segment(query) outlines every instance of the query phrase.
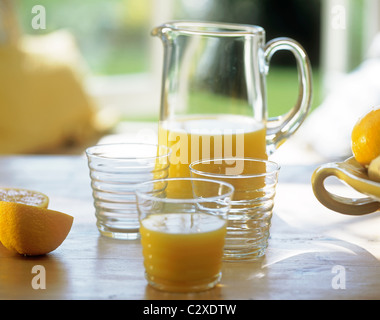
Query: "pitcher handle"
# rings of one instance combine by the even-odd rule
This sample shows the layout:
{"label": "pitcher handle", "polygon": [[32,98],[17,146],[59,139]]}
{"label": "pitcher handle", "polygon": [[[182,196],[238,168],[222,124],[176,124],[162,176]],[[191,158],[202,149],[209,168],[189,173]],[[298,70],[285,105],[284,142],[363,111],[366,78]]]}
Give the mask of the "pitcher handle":
{"label": "pitcher handle", "polygon": [[280,50],[288,50],[292,52],[296,58],[298,73],[299,85],[299,93],[298,100],[295,106],[285,114],[277,117],[272,117],[267,120],[267,142],[268,154],[272,153],[290,136],[298,129],[306,117],[311,107],[312,91],[312,84],[311,65],[308,57],[302,46],[296,41],[289,38],[283,37],[281,38],[275,38],[267,43],[264,48],[264,55],[267,71],[269,70],[269,63],[274,53]]}

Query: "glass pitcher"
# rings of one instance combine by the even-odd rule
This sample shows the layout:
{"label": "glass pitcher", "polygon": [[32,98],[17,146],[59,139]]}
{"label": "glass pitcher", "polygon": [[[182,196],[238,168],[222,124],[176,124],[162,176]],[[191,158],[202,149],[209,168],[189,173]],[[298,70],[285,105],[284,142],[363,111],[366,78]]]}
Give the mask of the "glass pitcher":
{"label": "glass pitcher", "polygon": [[[159,143],[172,148],[171,166],[169,176],[174,177],[189,176],[189,164],[195,160],[224,157],[248,157],[265,159],[292,134],[296,131],[305,118],[310,108],[312,95],[311,68],[308,56],[300,44],[290,38],[276,38],[266,43],[264,29],[259,26],[202,22],[178,21],[162,24],[153,30],[152,35],[157,36],[162,40],[164,48],[164,56],[159,129]],[[284,115],[269,119],[266,100],[266,77],[272,55],[279,50],[290,50],[296,58],[298,69],[300,90],[297,104]]]}

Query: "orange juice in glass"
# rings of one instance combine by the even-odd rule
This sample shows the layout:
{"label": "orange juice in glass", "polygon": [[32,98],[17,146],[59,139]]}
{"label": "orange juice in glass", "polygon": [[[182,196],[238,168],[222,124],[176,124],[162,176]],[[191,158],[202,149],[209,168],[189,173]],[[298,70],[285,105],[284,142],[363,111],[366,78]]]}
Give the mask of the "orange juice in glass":
{"label": "orange juice in glass", "polygon": [[249,157],[254,158],[267,159],[266,146],[266,133],[265,126],[255,120],[251,117],[239,115],[202,115],[196,116],[178,117],[172,120],[161,121],[159,125],[159,133],[158,135],[159,143],[172,149],[170,160],[169,177],[185,177],[190,176],[189,167],[190,163],[198,160],[205,159],[227,157]]}
{"label": "orange juice in glass", "polygon": [[[145,269],[147,270],[147,276],[149,281],[160,281],[161,286],[165,286],[166,290],[173,291],[192,291],[211,285],[215,282],[219,281],[223,252],[225,233],[226,235],[226,221],[216,216],[202,213],[178,213],[164,214],[151,215],[142,221],[140,231],[142,239],[144,262]],[[203,222],[198,224],[197,220]]]}
{"label": "orange juice in glass", "polygon": [[[145,273],[148,283],[158,289],[173,292],[195,292],[209,289],[215,286],[220,280],[227,221],[227,214],[234,188],[228,183],[206,179],[178,178],[172,179],[168,178],[144,183],[139,186],[136,191],[140,222],[140,231],[143,250]],[[167,194],[167,188],[177,190],[175,195],[171,192]]]}

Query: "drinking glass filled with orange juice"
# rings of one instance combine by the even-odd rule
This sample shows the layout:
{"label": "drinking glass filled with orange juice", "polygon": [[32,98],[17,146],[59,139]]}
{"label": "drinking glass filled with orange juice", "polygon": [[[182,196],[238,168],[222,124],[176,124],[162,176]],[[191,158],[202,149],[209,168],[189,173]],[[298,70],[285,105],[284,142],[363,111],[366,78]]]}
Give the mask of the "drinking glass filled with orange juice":
{"label": "drinking glass filled with orange juice", "polygon": [[225,240],[227,217],[234,188],[228,183],[206,179],[184,178],[168,178],[143,183],[138,186],[136,191],[137,203],[139,214],[141,241],[143,250],[145,273],[148,283],[155,288],[166,291],[175,292],[194,292],[206,290],[213,287],[220,281],[223,251]]}

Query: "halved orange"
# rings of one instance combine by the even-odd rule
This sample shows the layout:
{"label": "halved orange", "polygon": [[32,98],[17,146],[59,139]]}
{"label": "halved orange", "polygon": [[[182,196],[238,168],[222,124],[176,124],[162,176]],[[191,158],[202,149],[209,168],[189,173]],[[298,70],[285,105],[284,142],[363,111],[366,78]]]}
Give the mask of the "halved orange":
{"label": "halved orange", "polygon": [[61,245],[70,231],[73,221],[73,217],[64,213],[36,206],[28,205],[20,203],[4,201],[0,201],[0,242],[8,249],[17,253],[27,255],[42,255],[51,252]]}
{"label": "halved orange", "polygon": [[0,201],[4,201],[20,203],[30,205],[47,208],[49,203],[49,199],[47,195],[37,191],[19,188],[0,188]]}

